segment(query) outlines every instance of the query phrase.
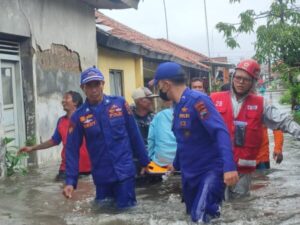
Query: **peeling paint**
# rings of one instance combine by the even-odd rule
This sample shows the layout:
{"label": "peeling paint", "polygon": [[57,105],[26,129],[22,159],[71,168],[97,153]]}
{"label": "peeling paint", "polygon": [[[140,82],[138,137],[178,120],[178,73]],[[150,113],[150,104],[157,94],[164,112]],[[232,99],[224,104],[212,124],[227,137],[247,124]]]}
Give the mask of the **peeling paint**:
{"label": "peeling paint", "polygon": [[40,46],[38,46],[38,48],[36,52],[37,56],[37,62],[43,71],[55,71],[59,70],[66,71],[72,73],[80,73],[81,69],[80,62],[80,57],[78,53],[67,48],[66,46],[57,44],[51,44],[51,49],[45,50],[41,50]]}

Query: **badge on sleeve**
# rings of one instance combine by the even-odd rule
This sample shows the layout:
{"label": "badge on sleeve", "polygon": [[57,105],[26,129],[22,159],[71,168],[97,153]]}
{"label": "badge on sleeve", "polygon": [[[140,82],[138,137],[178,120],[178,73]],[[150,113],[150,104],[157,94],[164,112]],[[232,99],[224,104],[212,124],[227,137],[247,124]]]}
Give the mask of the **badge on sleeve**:
{"label": "badge on sleeve", "polygon": [[198,101],[194,106],[196,110],[199,114],[200,118],[203,120],[208,119],[209,115],[209,113],[206,107],[204,102],[202,101]]}

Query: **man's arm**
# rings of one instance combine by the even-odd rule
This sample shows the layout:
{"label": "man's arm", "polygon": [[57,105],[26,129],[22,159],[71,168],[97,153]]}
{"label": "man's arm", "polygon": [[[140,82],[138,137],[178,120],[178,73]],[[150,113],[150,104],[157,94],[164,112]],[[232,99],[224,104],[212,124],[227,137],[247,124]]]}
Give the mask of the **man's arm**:
{"label": "man's arm", "polygon": [[211,100],[206,96],[204,96],[196,102],[194,106],[197,112],[198,117],[209,134],[210,134],[211,138],[215,140],[217,144],[221,154],[224,161],[224,172],[232,171],[236,171],[236,166],[234,162],[233,157],[232,146],[230,136],[227,129],[222,117],[216,109]]}
{"label": "man's arm", "polygon": [[194,106],[197,112],[198,117],[201,121],[203,125],[210,135],[216,142],[224,163],[223,167],[224,175],[224,182],[228,185],[232,185],[236,183],[238,179],[238,174],[236,170],[236,166],[233,157],[232,145],[229,133],[223,119],[219,113],[216,109],[211,100],[206,96],[200,97]]}
{"label": "man's arm", "polygon": [[272,105],[268,104],[266,104],[264,108],[263,120],[266,126],[271,129],[274,130],[278,129],[282,130],[282,131],[290,134],[294,137],[300,140],[300,125],[296,122],[293,120],[292,116],[286,113],[282,113],[279,109]]}
{"label": "man's arm", "polygon": [[29,153],[33,151],[47,149],[54,146],[59,145],[61,142],[61,136],[59,132],[58,127],[60,120],[60,118],[57,123],[57,125],[53,135],[52,138],[42,143],[32,146],[25,146],[19,149],[18,154],[22,152],[26,152]]}
{"label": "man's arm", "polygon": [[283,156],[282,151],[284,138],[283,133],[281,130],[273,130],[274,142],[274,148],[273,157],[276,162],[276,163],[280,164],[282,162],[283,158]]}
{"label": "man's arm", "polygon": [[19,149],[18,153],[26,152],[28,153],[38,150],[46,149],[52,147],[56,145],[56,143],[54,143],[52,139],[51,139],[47,140],[47,141],[37,145],[31,146],[25,146]]}
{"label": "man's arm", "polygon": [[71,185],[75,188],[77,187],[77,183],[79,170],[79,158],[80,146],[82,145],[83,135],[83,129],[79,121],[75,116],[74,113],[72,117],[71,116],[70,124],[68,129],[68,133],[66,147],[66,179],[65,181],[66,185]]}

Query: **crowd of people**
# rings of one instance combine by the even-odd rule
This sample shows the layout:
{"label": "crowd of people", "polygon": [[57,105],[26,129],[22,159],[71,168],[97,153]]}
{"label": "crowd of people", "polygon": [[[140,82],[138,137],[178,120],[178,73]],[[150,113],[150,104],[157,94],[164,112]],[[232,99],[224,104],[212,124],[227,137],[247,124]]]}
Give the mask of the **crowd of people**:
{"label": "crowd of people", "polygon": [[[66,115],[58,119],[57,127],[52,137],[47,141],[39,145],[22,147],[19,152],[30,152],[51,147],[63,142],[62,159],[57,179],[64,179],[65,183],[63,193],[67,198],[71,198],[81,175],[91,174],[96,188],[96,203],[101,204],[109,200],[119,209],[125,209],[136,205],[135,185],[139,178],[144,182],[159,182],[163,179],[156,174],[179,171],[181,175],[182,196],[186,211],[194,222],[207,222],[220,216],[220,208],[223,200],[237,199],[249,195],[251,183],[251,174],[257,169],[270,169],[268,129],[273,130],[275,141],[273,157],[277,164],[282,162],[283,132],[287,132],[300,140],[300,126],[288,115],[281,112],[256,93],[255,89],[260,72],[260,66],[254,59],[240,61],[236,68],[230,84],[224,85],[220,92],[213,93],[209,96],[205,93],[204,82],[199,78],[191,79],[191,88],[186,86],[187,78],[182,67],[174,62],[161,63],[156,70],[150,87],[140,87],[131,94],[135,105],[130,106],[124,98],[119,96],[110,96],[103,93],[105,82],[104,77],[99,69],[92,67],[82,72],[80,86],[86,97],[84,104],[79,93],[71,91],[65,93],[62,102]],[[162,101],[162,110],[154,114],[153,99],[159,97]],[[153,94],[149,88],[154,87],[158,90],[158,95]]]}

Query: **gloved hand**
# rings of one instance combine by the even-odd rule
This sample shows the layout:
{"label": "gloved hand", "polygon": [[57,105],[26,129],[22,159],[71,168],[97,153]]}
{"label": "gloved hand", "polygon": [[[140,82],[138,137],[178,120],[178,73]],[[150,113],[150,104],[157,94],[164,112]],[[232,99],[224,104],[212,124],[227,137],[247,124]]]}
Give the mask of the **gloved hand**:
{"label": "gloved hand", "polygon": [[283,160],[283,154],[281,153],[275,153],[274,151],[273,156],[273,157],[277,164],[280,164]]}

